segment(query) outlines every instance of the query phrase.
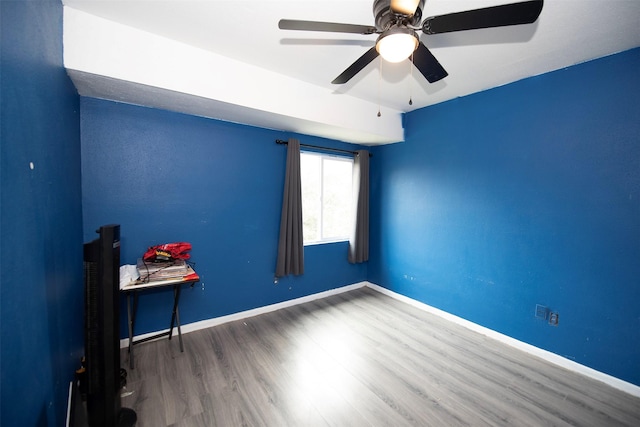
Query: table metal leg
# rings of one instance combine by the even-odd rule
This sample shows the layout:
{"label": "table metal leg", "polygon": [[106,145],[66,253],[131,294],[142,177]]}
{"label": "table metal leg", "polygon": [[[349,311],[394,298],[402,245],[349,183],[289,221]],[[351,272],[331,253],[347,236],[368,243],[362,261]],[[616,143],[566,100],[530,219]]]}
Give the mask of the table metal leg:
{"label": "table metal leg", "polygon": [[169,333],[169,339],[171,339],[173,330],[174,324],[177,325],[181,352],[183,352],[183,344],[181,334],[181,328],[179,316],[179,303],[181,288],[178,284],[178,286],[174,286],[174,304],[173,308],[170,328]]}
{"label": "table metal leg", "polygon": [[[177,326],[179,339],[180,351],[184,353],[184,347],[181,332],[181,327],[179,309],[179,303],[181,291],[181,285],[185,283],[181,283],[173,286],[174,290],[174,301],[169,331],[167,331],[135,340],[134,341],[135,329],[135,324],[138,302],[138,292],[134,291],[127,294],[127,309],[128,321],[129,343],[128,349],[130,361],[130,369],[134,369],[134,362],[133,349],[134,345],[153,340],[163,336],[167,336],[171,340],[174,326]],[[133,304],[131,301],[131,294],[133,294]],[[194,282],[186,282],[189,283],[196,283]]]}
{"label": "table metal leg", "polygon": [[181,352],[184,352],[183,342],[181,334],[181,327],[179,315],[179,307],[177,307],[176,310],[176,314],[178,333],[180,349]]}
{"label": "table metal leg", "polygon": [[128,351],[130,362],[130,369],[134,369],[133,352],[133,322],[131,304],[131,297],[129,292],[127,295],[127,304],[128,326],[128,332],[129,336]]}
{"label": "table metal leg", "polygon": [[135,320],[137,311],[138,301],[138,293],[133,291],[133,309],[131,306],[131,293],[127,294],[127,306],[129,325],[128,323],[129,335],[129,344],[128,348],[130,363],[130,369],[134,369],[134,358],[133,354],[135,327]]}

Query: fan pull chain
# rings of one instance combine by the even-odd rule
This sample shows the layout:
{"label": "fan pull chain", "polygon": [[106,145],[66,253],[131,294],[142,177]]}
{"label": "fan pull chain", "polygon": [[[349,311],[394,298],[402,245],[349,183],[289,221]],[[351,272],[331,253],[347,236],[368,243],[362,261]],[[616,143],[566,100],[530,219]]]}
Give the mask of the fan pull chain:
{"label": "fan pull chain", "polygon": [[413,76],[413,51],[411,54],[411,60],[409,61],[410,73],[409,92],[409,105],[413,105],[412,96]]}
{"label": "fan pull chain", "polygon": [[377,117],[381,117],[381,108],[380,104],[381,92],[381,87],[382,71],[383,61],[381,56],[380,58],[379,65],[380,63],[379,70],[378,89],[378,110]]}

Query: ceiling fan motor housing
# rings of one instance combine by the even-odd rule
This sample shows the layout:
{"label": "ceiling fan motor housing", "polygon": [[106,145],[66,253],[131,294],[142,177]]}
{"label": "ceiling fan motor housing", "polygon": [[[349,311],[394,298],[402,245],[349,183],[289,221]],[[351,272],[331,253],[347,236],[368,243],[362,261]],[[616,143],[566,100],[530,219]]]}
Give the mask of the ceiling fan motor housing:
{"label": "ceiling fan motor housing", "polygon": [[414,14],[410,17],[394,13],[391,7],[391,0],[374,0],[373,7],[373,12],[375,19],[375,25],[378,30],[382,32],[390,28],[394,24],[399,23],[403,25],[419,26],[421,22],[423,9],[425,0],[420,0]]}

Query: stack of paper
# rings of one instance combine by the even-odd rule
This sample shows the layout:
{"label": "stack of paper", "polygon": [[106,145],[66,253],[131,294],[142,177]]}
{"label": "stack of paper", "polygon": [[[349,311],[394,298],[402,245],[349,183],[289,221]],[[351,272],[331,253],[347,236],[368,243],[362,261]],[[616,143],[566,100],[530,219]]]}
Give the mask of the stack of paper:
{"label": "stack of paper", "polygon": [[166,262],[146,262],[139,258],[137,265],[137,269],[140,276],[139,280],[145,282],[157,280],[164,280],[181,278],[188,274],[188,266],[184,260],[177,260]]}

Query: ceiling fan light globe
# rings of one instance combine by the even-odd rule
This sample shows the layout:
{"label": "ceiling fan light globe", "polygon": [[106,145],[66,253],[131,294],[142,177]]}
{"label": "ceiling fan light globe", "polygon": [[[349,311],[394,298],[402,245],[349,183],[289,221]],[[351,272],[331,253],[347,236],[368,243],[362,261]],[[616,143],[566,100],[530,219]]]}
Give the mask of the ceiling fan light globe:
{"label": "ceiling fan light globe", "polygon": [[414,32],[397,31],[386,34],[382,34],[376,44],[376,48],[379,54],[387,61],[393,63],[401,62],[409,57],[414,52],[418,45],[418,39]]}
{"label": "ceiling fan light globe", "polygon": [[396,13],[399,13],[408,16],[412,16],[415,12],[421,0],[391,0],[390,5],[391,9]]}

